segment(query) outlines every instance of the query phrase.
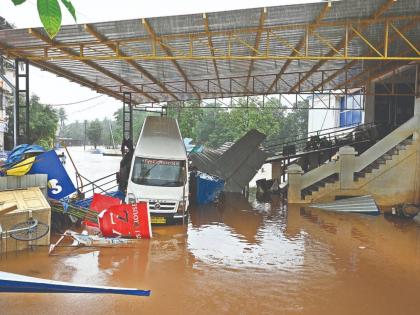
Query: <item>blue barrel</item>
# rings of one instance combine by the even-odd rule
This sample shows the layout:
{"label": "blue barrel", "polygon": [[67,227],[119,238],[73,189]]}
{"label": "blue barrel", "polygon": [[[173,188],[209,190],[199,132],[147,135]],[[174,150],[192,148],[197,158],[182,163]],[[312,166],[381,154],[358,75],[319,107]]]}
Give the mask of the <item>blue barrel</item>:
{"label": "blue barrel", "polygon": [[197,172],[195,176],[196,184],[196,201],[198,205],[202,205],[211,203],[216,200],[223,189],[225,184],[224,180],[218,177],[209,175],[201,172]]}

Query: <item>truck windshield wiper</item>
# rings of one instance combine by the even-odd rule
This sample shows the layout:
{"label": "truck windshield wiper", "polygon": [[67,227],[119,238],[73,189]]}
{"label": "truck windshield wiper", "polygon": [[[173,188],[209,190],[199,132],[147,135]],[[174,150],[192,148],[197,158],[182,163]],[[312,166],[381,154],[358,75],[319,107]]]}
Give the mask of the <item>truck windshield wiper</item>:
{"label": "truck windshield wiper", "polygon": [[158,165],[160,164],[156,164],[154,165],[143,174],[144,175],[139,178],[141,179],[145,179],[146,176],[149,175],[149,174],[153,168],[154,168]]}

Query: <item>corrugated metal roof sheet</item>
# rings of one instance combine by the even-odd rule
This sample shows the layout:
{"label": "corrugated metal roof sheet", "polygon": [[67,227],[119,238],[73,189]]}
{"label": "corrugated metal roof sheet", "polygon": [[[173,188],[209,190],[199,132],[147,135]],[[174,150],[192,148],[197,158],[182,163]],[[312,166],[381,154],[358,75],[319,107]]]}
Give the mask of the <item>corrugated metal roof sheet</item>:
{"label": "corrugated metal roof sheet", "polygon": [[[257,8],[231,11],[206,13],[211,43],[206,32],[203,14],[194,14],[151,18],[146,20],[159,40],[153,44],[151,34],[141,19],[95,23],[88,25],[99,34],[99,38],[87,30],[84,25],[64,25],[54,41],[44,40],[25,29],[0,30],[0,49],[12,55],[44,57],[46,47],[48,56],[60,59],[32,60],[32,64],[114,97],[120,98],[122,91],[133,92],[133,102],[140,104],[154,102],[277,93],[288,93],[293,86],[299,85],[300,91],[310,91],[328,77],[347,65],[349,60],[327,60],[320,65],[317,60],[292,60],[285,69],[286,59],[246,60],[232,60],[218,58],[214,63],[209,59],[194,60],[180,58],[192,49],[195,57],[204,57],[226,55],[229,50],[232,55],[250,57],[257,55],[253,49],[257,43],[261,54],[268,50],[277,56],[289,56],[304,38],[307,27],[316,27],[316,33],[325,40],[309,35],[308,46],[312,56],[327,56],[332,46],[340,44],[345,36],[345,24],[358,23],[364,19],[371,19],[372,24],[361,28],[365,39],[380,48],[383,43],[384,21],[372,22],[377,17],[394,18],[393,24],[401,30],[414,22],[404,33],[405,37],[419,48],[420,42],[420,0],[347,0],[334,2],[319,24],[312,24],[323,10],[327,3],[310,3],[270,7],[266,8],[266,17],[263,24],[264,31],[259,34],[259,42],[256,43],[262,9]],[[352,85],[362,86],[367,78],[399,62],[395,61],[386,62],[375,60],[365,61],[361,60],[352,63],[348,74],[355,77],[373,65],[384,65],[364,73]],[[374,53],[360,37],[354,36],[348,44],[348,53],[353,56]],[[410,50],[404,39],[398,36],[389,47],[389,55],[399,55],[416,56],[415,50]],[[117,49],[124,56],[138,56],[130,62],[126,60],[92,60],[88,62],[69,60],[69,56],[95,58],[114,55]],[[322,87],[332,89],[346,80],[346,76],[338,75]],[[175,56],[175,60],[151,60],[140,57],[150,55],[156,49],[156,56],[167,57],[168,51]],[[46,38],[46,34],[43,29],[34,29],[40,36]],[[311,75],[299,84],[300,78],[310,71]],[[284,72],[278,81],[277,76],[283,68]],[[66,51],[60,50],[61,45],[66,45]],[[82,44],[83,56],[79,55]],[[338,50],[343,54],[344,46]],[[300,53],[306,49],[302,45]],[[403,20],[411,16],[412,20]]]}
{"label": "corrugated metal roof sheet", "polygon": [[259,145],[263,142],[266,136],[256,130],[251,130],[235,143],[226,143],[216,150],[212,149],[205,149],[200,153],[195,153],[190,155],[193,166],[197,167],[200,171],[223,178],[225,181],[224,191],[231,192],[241,192],[254,176],[264,163],[268,154],[259,149]]}

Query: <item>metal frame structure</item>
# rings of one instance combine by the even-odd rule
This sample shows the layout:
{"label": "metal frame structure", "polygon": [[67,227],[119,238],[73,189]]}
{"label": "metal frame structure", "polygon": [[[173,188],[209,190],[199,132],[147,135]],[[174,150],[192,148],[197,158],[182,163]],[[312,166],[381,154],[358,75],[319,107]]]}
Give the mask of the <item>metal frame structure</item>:
{"label": "metal frame structure", "polygon": [[308,93],[323,93],[330,90],[360,88],[383,73],[404,65],[420,61],[420,11],[417,0],[346,0],[220,12],[167,17],[149,18],[112,22],[64,26],[54,40],[50,40],[44,30],[35,28],[0,31],[0,53],[12,58],[25,58],[33,65],[69,79],[83,85],[121,100],[124,92],[132,92],[132,104],[163,104],[174,102],[253,95]]}
{"label": "metal frame structure", "polygon": [[[175,64],[180,60],[321,60],[399,60],[420,61],[420,51],[414,38],[399,29],[402,21],[420,21],[420,16],[414,16],[400,16],[381,18],[371,18],[352,21],[320,22],[291,24],[269,27],[246,28],[233,30],[220,31],[190,32],[158,36],[152,28],[147,20],[143,18],[141,22],[148,31],[150,36],[126,39],[86,41],[82,43],[60,43],[50,40],[46,41],[47,45],[42,46],[36,45],[22,48],[16,47],[4,49],[5,53],[15,55],[23,54],[27,59],[45,61],[70,60],[90,61],[105,60],[169,60]],[[392,50],[388,39],[392,30],[414,51],[413,55],[400,55],[398,50]],[[199,45],[209,37],[223,36],[226,40],[226,45],[223,49],[219,48],[214,48],[203,54]],[[304,44],[294,48],[290,42],[283,37],[283,33],[299,30],[304,34]],[[334,29],[344,38],[335,46],[333,41],[314,29]],[[374,26],[381,30],[377,38],[383,39],[383,43],[376,43],[363,32],[369,26]],[[361,40],[371,50],[364,50],[363,54],[358,54],[352,48],[352,39]],[[130,55],[121,52],[134,44],[144,44],[144,50]],[[315,41],[316,40],[333,52],[324,56]],[[256,35],[257,39],[255,45],[242,38],[251,33]],[[98,53],[89,53],[93,51],[100,51],[101,45],[112,47],[109,51]],[[38,29],[29,28],[27,33],[39,38]],[[185,47],[175,48],[172,41],[182,41]],[[259,48],[259,43],[266,41],[264,49]],[[279,51],[280,46],[289,48],[289,51]],[[91,25],[85,24],[85,30],[92,29]],[[67,49],[72,49],[76,54],[69,54]],[[183,70],[179,67],[181,75]],[[41,48],[43,53],[39,54]],[[155,48],[159,46],[160,50]]]}
{"label": "metal frame structure", "polygon": [[129,139],[133,140],[133,113],[132,100],[132,96],[130,92],[123,92],[123,138],[128,140]]}
{"label": "metal frame structure", "polygon": [[[30,111],[29,106],[30,102],[29,87],[29,64],[28,60],[16,59],[15,62],[15,95],[14,118],[14,141],[15,145],[25,143],[29,143],[29,137],[30,127],[29,123],[30,115]],[[22,86],[21,77],[24,81],[23,88]],[[22,94],[24,94],[23,99],[24,100],[20,99]],[[23,106],[21,103],[23,102]]]}

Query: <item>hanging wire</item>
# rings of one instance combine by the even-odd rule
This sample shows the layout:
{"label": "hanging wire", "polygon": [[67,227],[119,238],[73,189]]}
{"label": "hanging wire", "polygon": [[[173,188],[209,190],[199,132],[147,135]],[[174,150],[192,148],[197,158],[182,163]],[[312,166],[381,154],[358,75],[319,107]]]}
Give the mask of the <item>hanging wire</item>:
{"label": "hanging wire", "polygon": [[56,107],[61,106],[65,106],[78,104],[90,101],[91,100],[99,98],[104,96],[106,95],[100,95],[86,99],[74,102],[69,103],[57,104],[49,104],[49,106]]}

